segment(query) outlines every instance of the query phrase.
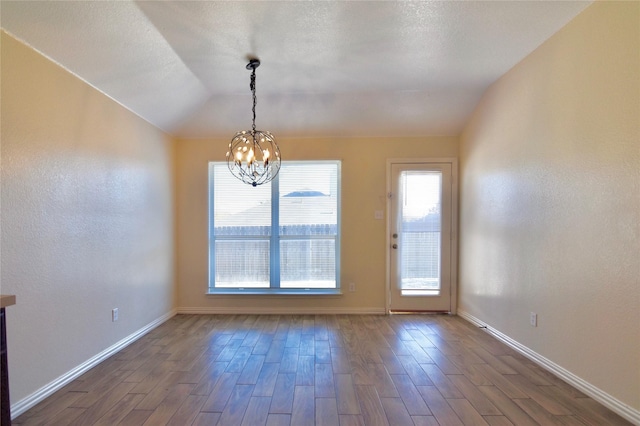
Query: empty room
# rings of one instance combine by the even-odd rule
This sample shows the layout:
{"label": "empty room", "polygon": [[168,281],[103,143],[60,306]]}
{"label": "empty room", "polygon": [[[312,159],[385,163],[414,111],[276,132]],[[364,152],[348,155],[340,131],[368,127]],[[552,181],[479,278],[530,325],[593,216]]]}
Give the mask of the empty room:
{"label": "empty room", "polygon": [[1,425],[640,425],[640,1],[308,1],[1,1],[0,163]]}

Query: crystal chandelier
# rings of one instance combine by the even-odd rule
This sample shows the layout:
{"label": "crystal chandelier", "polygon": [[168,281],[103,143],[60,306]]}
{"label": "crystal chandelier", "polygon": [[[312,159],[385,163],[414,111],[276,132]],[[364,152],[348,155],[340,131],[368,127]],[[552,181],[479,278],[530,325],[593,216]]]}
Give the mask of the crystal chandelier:
{"label": "crystal chandelier", "polygon": [[256,97],[255,90],[256,68],[261,64],[257,58],[252,58],[246,68],[252,71],[250,81],[250,87],[253,99],[253,114],[252,129],[237,132],[229,144],[229,149],[226,155],[229,169],[234,176],[242,181],[255,187],[273,180],[279,172],[281,164],[280,151],[273,135],[267,131],[256,130],[255,119]]}

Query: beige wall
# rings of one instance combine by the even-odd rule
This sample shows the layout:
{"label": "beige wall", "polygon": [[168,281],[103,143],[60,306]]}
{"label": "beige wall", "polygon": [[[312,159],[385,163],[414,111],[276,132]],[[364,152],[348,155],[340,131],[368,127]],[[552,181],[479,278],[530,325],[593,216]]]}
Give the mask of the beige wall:
{"label": "beige wall", "polygon": [[[640,129],[640,2],[596,2],[494,84],[485,95],[461,137],[460,312],[467,312],[636,410],[640,409]],[[538,328],[529,326],[529,312],[538,312]]]}
{"label": "beige wall", "polygon": [[180,140],[177,144],[177,253],[178,305],[182,310],[189,309],[207,312],[334,312],[338,313],[385,312],[386,252],[386,221],[373,219],[375,210],[386,210],[386,162],[387,158],[426,157],[457,157],[457,137],[428,137],[402,141],[390,139],[286,139],[278,140],[284,160],[338,159],[342,161],[341,283],[345,287],[352,282],[356,284],[356,292],[346,292],[340,296],[307,297],[297,296],[239,296],[205,295],[208,285],[208,172],[207,165],[209,161],[223,161],[229,140]]}
{"label": "beige wall", "polygon": [[[173,236],[172,142],[162,133],[106,97],[3,32],[1,40],[2,57],[1,138],[1,293],[17,294],[17,305],[7,308],[11,397],[14,405],[116,343],[171,311],[174,297]],[[120,321],[111,322],[111,308],[119,307]]]}

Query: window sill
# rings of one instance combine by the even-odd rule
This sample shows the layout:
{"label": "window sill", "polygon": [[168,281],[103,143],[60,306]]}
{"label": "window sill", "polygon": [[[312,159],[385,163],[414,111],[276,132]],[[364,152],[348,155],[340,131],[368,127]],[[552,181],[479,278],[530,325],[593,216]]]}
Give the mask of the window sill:
{"label": "window sill", "polygon": [[245,289],[231,289],[209,290],[206,294],[207,296],[230,295],[253,295],[282,296],[312,296],[316,297],[321,296],[342,296],[343,294],[340,289],[263,289],[247,288]]}

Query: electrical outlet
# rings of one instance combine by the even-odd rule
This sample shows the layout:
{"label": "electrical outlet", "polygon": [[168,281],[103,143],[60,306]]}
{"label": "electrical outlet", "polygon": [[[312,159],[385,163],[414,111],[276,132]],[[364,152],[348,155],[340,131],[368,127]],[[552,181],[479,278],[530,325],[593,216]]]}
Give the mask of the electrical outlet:
{"label": "electrical outlet", "polygon": [[356,290],[356,288],[355,283],[350,283],[349,286],[349,292],[355,292]]}
{"label": "electrical outlet", "polygon": [[534,312],[530,312],[530,325],[533,327],[537,327],[537,314]]}
{"label": "electrical outlet", "polygon": [[114,308],[113,310],[112,308],[112,322],[118,321],[119,313],[119,312],[118,308]]}

